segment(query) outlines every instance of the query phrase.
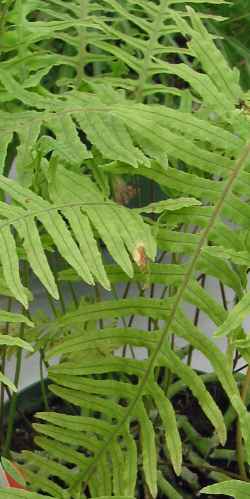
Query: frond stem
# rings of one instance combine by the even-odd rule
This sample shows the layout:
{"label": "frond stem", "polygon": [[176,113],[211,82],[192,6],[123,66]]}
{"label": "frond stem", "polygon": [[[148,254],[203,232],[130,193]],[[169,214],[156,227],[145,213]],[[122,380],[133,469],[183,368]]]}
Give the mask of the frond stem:
{"label": "frond stem", "polygon": [[[84,66],[84,61],[86,54],[86,28],[84,27],[80,27],[79,30],[79,57],[77,73],[77,86],[79,87],[80,84],[83,76]],[[88,8],[89,0],[80,0],[80,17],[81,21],[85,21],[88,15]]]}
{"label": "frond stem", "polygon": [[[247,472],[246,473],[245,462],[245,457],[244,446],[242,440],[242,435],[240,423],[239,418],[237,422],[236,441],[236,451],[238,466],[240,474],[241,479],[244,481],[248,481]],[[248,366],[247,373],[244,380],[241,392],[241,397],[244,404],[246,403],[247,396],[250,388],[250,366]]]}
{"label": "frond stem", "polygon": [[40,374],[40,381],[42,397],[45,410],[46,411],[48,412],[50,410],[48,400],[46,389],[45,381],[44,376],[43,366],[44,362],[44,355],[42,350],[40,350],[40,360],[39,364]]}
{"label": "frond stem", "polygon": [[124,424],[128,421],[141,397],[143,393],[145,386],[153,371],[157,357],[161,350],[168,335],[177,311],[189,282],[193,275],[198,259],[211,231],[216,223],[225,202],[230,194],[235,183],[239,175],[244,168],[246,161],[250,155],[250,143],[247,143],[239,158],[236,160],[235,165],[232,169],[219,199],[215,206],[209,222],[202,234],[192,259],[189,265],[181,285],[176,294],[176,298],[160,339],[155,349],[149,359],[148,366],[140,382],[137,392],[120,421],[117,425],[114,431],[109,437],[104,444],[98,451],[94,460],[87,470],[84,477],[81,473],[76,477],[71,486],[72,491],[84,478],[86,486],[89,479],[95,471],[96,465],[106,451],[109,446],[119,434]]}
{"label": "frond stem", "polygon": [[[115,209],[123,209],[123,206],[113,203],[106,201],[101,202],[84,202],[68,203],[64,203],[56,205],[52,205],[46,208],[41,209],[27,210],[22,215],[17,217],[10,220],[5,221],[0,224],[0,230],[9,225],[17,224],[26,218],[31,217],[37,217],[44,213],[48,213],[52,211],[59,211],[62,209],[67,208],[82,207],[86,206],[95,207],[99,207],[103,206],[105,207],[109,206]],[[0,212],[1,210],[1,204],[4,205],[5,209],[8,207],[7,203],[0,202]]]}
{"label": "frond stem", "polygon": [[[0,441],[3,442],[3,438],[4,438],[3,434],[4,416],[4,404],[5,386],[2,382],[0,390]],[[1,359],[1,370],[3,374],[5,373],[6,361],[6,347],[4,347]],[[12,299],[11,296],[8,300],[7,311],[9,312],[11,311],[12,303]],[[8,335],[9,331],[9,323],[7,322],[5,327],[5,331],[4,334]]]}

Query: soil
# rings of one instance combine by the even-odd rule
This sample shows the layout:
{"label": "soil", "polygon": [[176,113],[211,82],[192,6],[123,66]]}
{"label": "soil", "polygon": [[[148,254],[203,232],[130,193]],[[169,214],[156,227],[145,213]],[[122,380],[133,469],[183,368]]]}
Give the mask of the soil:
{"label": "soil", "polygon": [[[13,451],[20,452],[23,450],[36,450],[36,446],[34,442],[35,431],[33,431],[32,424],[35,420],[34,416],[36,412],[45,410],[41,394],[40,386],[38,383],[20,399],[18,405],[18,413],[15,426],[15,431],[11,447]],[[174,397],[172,401],[176,411],[180,415],[184,416],[190,421],[197,432],[204,437],[212,438],[213,432],[213,428],[189,390],[186,389]],[[168,468],[167,478],[185,499],[191,499],[197,497],[201,499],[228,499],[229,496],[221,495],[217,496],[199,495],[198,491],[191,487],[189,482],[185,481],[183,477],[178,479],[172,474],[171,467],[166,461],[165,455],[160,450],[160,465],[165,475]],[[184,453],[184,464],[189,471],[194,473],[200,489],[205,486],[214,483],[208,476],[207,472],[199,466],[192,464]],[[205,384],[216,402],[224,413],[228,406],[228,400],[220,385],[216,383]],[[57,398],[48,391],[49,404],[50,410],[58,412],[76,414],[76,408],[70,405],[65,406],[65,404],[61,399]],[[212,466],[218,471],[230,474],[238,474],[238,470],[236,462],[219,461],[211,460],[208,455],[206,462]],[[226,448],[231,449],[235,448],[235,427],[233,426],[229,434]],[[151,499],[151,497],[141,485],[141,490],[138,494],[138,498]],[[181,440],[191,447],[187,441],[187,437],[183,432]],[[157,499],[165,499],[167,496],[158,494]],[[160,430],[156,432],[160,434]]]}

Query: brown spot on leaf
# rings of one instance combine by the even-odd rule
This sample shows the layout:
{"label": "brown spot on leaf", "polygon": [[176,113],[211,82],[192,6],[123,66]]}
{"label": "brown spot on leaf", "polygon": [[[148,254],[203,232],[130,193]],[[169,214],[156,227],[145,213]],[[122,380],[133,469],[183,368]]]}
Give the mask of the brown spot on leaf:
{"label": "brown spot on leaf", "polygon": [[138,242],[134,250],[133,255],[134,260],[138,266],[142,271],[145,271],[147,267],[148,259],[145,250],[145,246],[143,242]]}

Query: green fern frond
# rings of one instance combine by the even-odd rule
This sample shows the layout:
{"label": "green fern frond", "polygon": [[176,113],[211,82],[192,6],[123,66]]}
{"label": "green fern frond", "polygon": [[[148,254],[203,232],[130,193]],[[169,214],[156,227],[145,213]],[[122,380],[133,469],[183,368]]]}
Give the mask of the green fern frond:
{"label": "green fern frond", "polygon": [[236,480],[228,480],[230,481],[223,482],[219,484],[216,484],[203,488],[200,493],[216,495],[226,494],[231,496],[235,498],[236,499],[244,499],[248,496],[250,489],[249,485],[248,483]]}
{"label": "green fern frond", "polygon": [[[247,443],[246,423],[247,417],[244,407],[241,402],[238,390],[237,385],[232,375],[228,364],[223,363],[224,356],[214,344],[199,331],[183,313],[178,307],[179,303],[176,298],[166,300],[162,308],[163,303],[159,303],[155,300],[142,299],[135,301],[133,311],[141,315],[148,314],[155,319],[164,318],[170,326],[172,332],[185,339],[196,348],[204,353],[211,362],[218,377],[239,415],[240,415],[244,431],[244,437]],[[128,315],[131,308],[130,302],[124,299],[124,303],[115,302],[114,306],[99,304],[98,313],[96,309],[96,317],[106,319],[111,317]],[[119,372],[132,373],[131,368],[135,369],[135,365],[136,361],[126,359],[125,366],[123,360],[118,359],[114,362],[106,364],[105,359],[101,362],[96,361],[94,369],[96,373],[111,372],[119,362]],[[74,374],[74,367],[76,375],[90,374],[89,369],[93,369],[93,363],[89,367],[87,362],[87,364],[78,368],[71,363],[64,365],[62,364],[51,370],[53,371],[62,369],[61,374],[63,378],[62,384],[65,383],[65,376]],[[64,319],[56,321],[58,326],[68,329],[72,327],[72,323],[81,323],[81,315],[86,320],[96,318],[93,314],[94,308],[89,309],[90,315],[84,314],[81,310],[68,315],[68,321]],[[142,376],[141,389],[141,398],[147,386],[151,381],[153,372],[151,366],[153,362],[149,360],[148,366],[145,366],[145,372]],[[166,337],[161,334],[156,346],[151,355],[150,359],[154,358],[154,352],[158,351],[158,355],[155,359],[154,368],[161,359],[161,348],[164,353],[164,345],[166,341]],[[80,402],[82,398],[72,396],[68,391],[56,389],[57,396],[59,394],[72,402]],[[205,238],[204,233],[193,251],[191,267],[194,271],[194,264],[196,255],[200,254],[202,249],[201,242]],[[123,421],[128,421],[136,407],[135,401],[139,401],[138,394],[132,399],[130,406],[130,412],[127,411]],[[182,299],[190,281],[191,273],[186,283],[185,276],[183,282]],[[193,382],[190,387],[195,394],[195,380],[185,372],[185,380],[189,379]],[[225,438],[225,434],[221,433],[223,426],[223,419],[222,417],[219,433],[221,439]],[[178,363],[175,357],[172,369],[175,369]],[[180,365],[178,368],[178,374],[180,377],[182,369]],[[110,444],[118,431],[118,429],[110,439]],[[102,448],[102,456],[106,449],[105,443]],[[225,185],[227,186],[232,181],[230,177]],[[117,428],[122,429],[122,423],[118,423]],[[169,368],[169,358],[170,353],[168,352],[167,360]],[[238,162],[239,167],[244,160],[244,158]],[[202,396],[199,396],[200,401],[203,401]],[[208,406],[211,410],[211,401]],[[215,222],[211,227],[215,228]],[[164,336],[165,342],[161,341]],[[173,313],[173,302],[175,308]],[[93,469],[91,464],[89,470]],[[143,363],[141,366],[143,372]],[[104,403],[101,402],[102,408]]]}
{"label": "green fern frond", "polygon": [[[54,97],[50,99],[38,97],[34,92],[33,97],[8,75],[0,70],[0,78],[8,91],[12,88],[16,96],[25,104],[45,111],[43,113],[25,112],[17,115],[2,113],[3,124],[1,128],[3,133],[16,132],[22,138],[25,126],[30,151],[33,146],[43,122],[56,136],[57,142],[46,135],[41,137],[41,142],[43,154],[53,151],[64,161],[69,162],[69,151],[77,158],[79,166],[84,159],[88,158],[92,155],[81,142],[76,132],[72,118],[77,121],[79,128],[85,133],[92,144],[100,151],[104,158],[119,160],[134,166],[144,165],[151,166],[147,156],[161,160],[165,155],[176,158],[211,174],[216,170],[217,174],[227,175],[232,164],[229,154],[237,154],[244,142],[236,135],[195,117],[163,107],[132,104],[122,98],[108,87],[98,87],[98,95],[84,94],[77,92],[70,93],[66,100]],[[218,149],[227,152],[227,157],[215,151],[210,153],[204,142],[209,142]],[[104,105],[103,98],[106,92],[108,96]],[[33,129],[32,117],[36,128]],[[22,159],[22,150],[18,149]],[[140,149],[133,143],[140,144]]]}
{"label": "green fern frond", "polygon": [[[150,259],[155,257],[155,244],[149,229],[142,221],[140,217],[130,212],[126,209],[104,199],[95,186],[89,179],[60,169],[60,180],[60,194],[52,191],[54,183],[50,184],[52,195],[57,204],[51,203],[43,199],[30,190],[5,177],[0,177],[0,188],[23,207],[1,203],[0,209],[2,220],[0,231],[0,236],[2,241],[0,253],[4,276],[8,287],[23,304],[27,307],[27,295],[19,277],[18,259],[15,241],[10,228],[14,227],[23,241],[26,256],[33,270],[54,298],[58,297],[55,281],[51,271],[40,239],[40,235],[35,220],[36,219],[42,224],[54,242],[58,250],[68,263],[72,266],[85,282],[94,283],[93,274],[107,289],[109,285],[98,248],[89,220],[97,229],[107,245],[112,255],[121,265],[124,271],[132,276],[133,270],[127,250],[133,255],[137,245],[143,245]],[[62,213],[66,218],[79,244],[79,249],[68,228],[63,218]],[[102,225],[99,217],[97,208],[102,207]],[[78,194],[71,190],[71,182],[74,188],[78,187]],[[105,229],[104,221],[109,222],[108,229]],[[109,221],[113,219],[113,231]]]}
{"label": "green fern frond", "polygon": [[[18,337],[14,337],[9,335],[4,334],[0,334],[0,347],[15,347],[22,348],[27,351],[33,352],[33,347],[26,341]],[[13,313],[1,310],[0,313],[0,322],[5,323],[24,324],[32,328],[34,325],[27,317],[21,314]],[[4,373],[0,371],[0,383],[6,386],[11,390],[16,393],[17,389],[15,385]]]}
{"label": "green fern frond", "polygon": [[[51,325],[52,331],[56,332],[60,328],[68,329],[80,323],[81,324],[85,321],[111,318],[116,317],[125,317],[129,315],[132,309],[134,313],[143,316],[149,316],[156,320],[163,319],[167,319],[172,306],[173,299],[162,300],[141,298],[130,300],[130,299],[113,302],[102,302],[95,305],[89,305],[85,306],[80,310],[74,313],[70,313],[62,319],[59,319]],[[212,341],[203,335],[201,331],[179,310],[178,315],[172,327],[175,334],[185,339],[189,342],[196,348],[206,355],[229,396],[230,397],[237,393],[237,388],[233,377],[228,367],[223,362],[224,356]],[[113,330],[107,331],[106,344],[115,349],[120,346],[122,341],[126,344],[133,344],[137,346],[145,346],[151,350],[154,349],[154,345],[159,339],[156,331],[152,336],[147,333],[137,332],[133,329],[129,330],[125,341],[122,335],[127,330]],[[91,350],[91,340],[95,344],[94,337],[90,340],[81,335],[81,336],[64,340],[62,345],[66,344],[64,353],[63,346],[54,346],[47,356],[65,354],[72,343],[73,351],[81,350],[81,344],[85,348]],[[125,362],[123,369],[127,369],[130,373],[130,364]],[[99,360],[103,370],[105,361]],[[113,359],[114,365],[122,361]],[[227,374],[222,374],[225,367]],[[101,334],[98,341],[102,341]],[[106,370],[110,364],[107,362]],[[45,328],[47,332],[50,330]]]}
{"label": "green fern frond", "polygon": [[[109,432],[113,432],[113,423],[109,428],[105,421],[119,420],[123,416],[124,408],[119,404],[119,400],[125,399],[129,402],[135,395],[137,386],[127,381],[98,378],[106,373],[122,373],[126,376],[134,375],[140,379],[144,374],[148,361],[143,361],[106,356],[99,360],[93,358],[78,365],[74,362],[64,360],[60,365],[50,368],[49,376],[56,384],[51,386],[51,390],[58,396],[86,410],[96,411],[103,414],[102,418],[83,418],[76,416],[62,416],[55,414],[41,414],[37,416],[48,423],[35,426],[38,432],[47,437],[38,437],[37,443],[45,450],[53,449],[52,456],[59,455],[62,450],[62,445],[73,445],[72,463],[79,465],[81,458],[76,456],[76,447],[74,442],[87,448],[92,452],[98,452],[98,448],[94,451],[93,442],[86,439],[82,433],[88,433],[88,439],[93,432],[101,433],[108,441]],[[89,355],[105,346],[114,350],[126,344],[147,347],[149,353],[153,351],[159,340],[161,332],[151,334],[131,328],[127,329],[106,329],[91,333],[75,335],[69,337],[53,348],[47,354],[48,358],[59,355],[63,357],[75,358],[76,353],[87,351]],[[164,366],[180,376],[184,383],[188,385],[200,402],[204,411],[213,423],[220,437],[221,441],[225,441],[225,430],[223,418],[218,408],[207,391],[199,376],[189,367],[183,364],[165,343],[157,362],[157,366]],[[173,408],[158,385],[150,377],[143,394],[152,397],[164,424],[168,449],[176,472],[180,473],[181,443],[176,424]],[[205,347],[201,340],[202,334],[188,320],[181,317],[173,326],[173,331],[182,336],[184,330],[191,344],[195,344],[196,348],[208,351],[208,355],[215,368],[216,372],[230,396],[237,396],[237,388],[229,369],[222,363],[223,356],[208,338]],[[156,466],[152,469],[152,443],[146,439],[144,453],[144,472],[151,491],[155,496],[156,478]],[[131,421],[138,420],[143,435],[153,438],[153,428],[144,409],[140,405],[131,416]],[[101,318],[114,317],[108,301],[105,312],[101,313],[102,302],[99,309],[96,308],[96,317]],[[90,320],[88,312],[94,308],[90,304],[82,315],[82,322]],[[115,306],[115,315],[128,314],[128,301],[127,305],[124,310],[120,305],[120,311]],[[72,429],[76,430],[82,420],[81,432],[73,437]],[[81,469],[84,475],[84,465],[90,459],[85,456],[81,465]],[[74,330],[75,323],[73,316],[69,322]],[[53,444],[49,445],[48,438],[53,440]],[[150,309],[144,313],[153,315]],[[65,431],[67,427],[71,428],[69,434]],[[142,424],[147,426],[147,431],[143,429]],[[142,314],[143,308],[145,300],[141,304]],[[157,310],[155,317],[160,318]],[[60,448],[56,451],[57,442]],[[94,319],[92,311],[90,318]],[[142,437],[142,446],[145,439]]]}
{"label": "green fern frond", "polygon": [[[116,86],[117,82],[109,76],[113,64],[123,63],[124,86],[129,85],[137,99],[141,100],[147,93],[147,87],[151,87],[150,93],[157,94],[159,86],[159,92],[169,92],[163,72],[159,72],[162,80],[153,88],[151,84],[156,65],[154,58],[159,56],[163,61],[165,57],[178,56],[187,61],[186,55],[190,54],[190,48],[179,47],[174,40],[180,29],[172,20],[176,8],[184,18],[186,14],[182,8],[185,4],[184,0],[173,2],[162,0],[158,5],[152,2],[144,1],[136,2],[128,0],[122,4],[114,0],[105,0],[98,2],[83,0],[71,1],[66,4],[52,0],[38,1],[34,4],[31,0],[26,0],[18,3],[18,8],[9,14],[5,24],[6,30],[2,44],[5,57],[3,68],[20,78],[25,88],[40,87],[41,80],[46,76],[50,87],[49,72],[53,69],[58,73],[57,85],[61,88],[83,84],[89,80],[87,67],[92,66],[96,81],[104,78]],[[13,23],[19,27],[13,34],[12,27]],[[58,41],[65,47],[62,55]],[[123,44],[118,47],[117,40],[122,40]],[[208,4],[221,3],[208,0]],[[123,30],[124,24],[128,26],[127,32]],[[136,81],[131,71],[137,73]],[[17,54],[12,57],[13,50],[17,50]],[[196,5],[202,2],[188,2]],[[200,14],[206,19],[209,15]]]}

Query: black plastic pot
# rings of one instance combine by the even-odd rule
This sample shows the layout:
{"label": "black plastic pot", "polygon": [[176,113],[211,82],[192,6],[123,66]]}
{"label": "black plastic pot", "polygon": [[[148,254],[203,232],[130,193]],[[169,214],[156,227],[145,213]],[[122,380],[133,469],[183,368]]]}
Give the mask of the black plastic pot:
{"label": "black plastic pot", "polygon": [[[30,414],[34,414],[34,413],[44,409],[44,406],[42,394],[42,389],[41,382],[37,381],[20,391],[17,396],[17,405],[16,420],[20,420],[25,412],[26,418]],[[54,396],[48,390],[49,381],[46,379],[44,382],[46,393],[49,400]],[[10,406],[9,400],[5,405],[5,420],[7,420]]]}
{"label": "black plastic pot", "polygon": [[[34,414],[45,410],[42,387],[40,381],[37,381],[20,392],[17,397],[17,408],[15,424],[17,431],[24,430],[24,434],[30,431],[32,421]],[[49,382],[46,378],[44,382],[46,393],[49,402],[53,406],[55,406],[55,410],[58,410],[58,399],[48,390]],[[185,489],[185,485],[184,482],[181,486],[179,483],[179,491],[182,486],[183,497],[193,498],[194,497],[198,497],[198,495],[192,496],[192,492],[190,495],[190,490]],[[9,407],[9,403],[7,403],[5,407],[5,421],[7,422]],[[22,440],[17,443],[17,450],[15,441],[14,449],[18,451],[22,449],[20,442],[22,445]],[[167,499],[167,496],[161,494],[160,499]],[[219,495],[217,499],[229,497],[227,496]],[[208,377],[212,376],[214,375],[205,375]],[[138,499],[142,499],[142,497],[138,497]],[[183,392],[186,392],[185,387]],[[207,499],[211,496],[206,496]],[[31,442],[32,440],[32,434],[31,436]],[[59,410],[61,409],[59,405]]]}

